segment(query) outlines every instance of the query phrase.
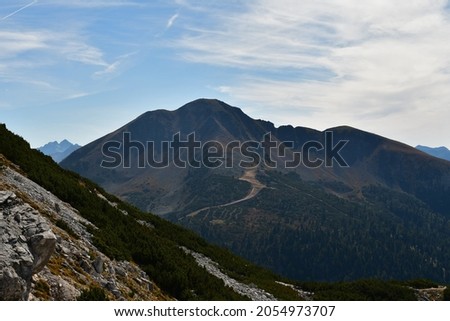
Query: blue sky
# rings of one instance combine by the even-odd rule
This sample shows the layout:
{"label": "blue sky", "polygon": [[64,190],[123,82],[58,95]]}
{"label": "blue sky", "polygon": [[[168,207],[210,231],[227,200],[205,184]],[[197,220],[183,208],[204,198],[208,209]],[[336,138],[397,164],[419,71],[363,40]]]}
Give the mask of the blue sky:
{"label": "blue sky", "polygon": [[277,125],[287,124],[323,129],[345,124],[380,134],[413,145],[450,146],[450,19],[448,2],[439,0],[394,1],[382,0],[301,0],[208,1],[204,0],[133,1],[121,0],[42,0],[38,1],[2,0],[0,7],[0,121],[37,147],[49,141],[67,139],[80,144],[85,144],[118,128],[146,111],[160,108],[173,109],[199,97],[217,98],[241,108],[250,116],[273,121]]}

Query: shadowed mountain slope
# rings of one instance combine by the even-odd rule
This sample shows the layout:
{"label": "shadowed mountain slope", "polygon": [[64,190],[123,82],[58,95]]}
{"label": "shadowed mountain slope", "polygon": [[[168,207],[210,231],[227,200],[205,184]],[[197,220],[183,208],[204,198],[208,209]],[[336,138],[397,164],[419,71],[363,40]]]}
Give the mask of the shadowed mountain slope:
{"label": "shadowed mountain slope", "polygon": [[[225,246],[253,261],[292,278],[318,280],[348,280],[367,277],[402,278],[426,277],[443,281],[450,266],[450,256],[444,249],[450,245],[449,225],[450,213],[450,163],[430,156],[407,145],[370,133],[346,126],[332,128],[322,132],[302,127],[282,126],[277,128],[270,122],[250,118],[239,109],[216,100],[199,99],[174,111],[156,110],[144,114],[128,124],[80,149],[65,160],[61,165],[92,179],[109,191],[145,210],[153,212],[194,230],[212,242]],[[238,166],[240,161],[248,161],[250,157],[234,150],[232,166],[213,168],[207,166],[179,168],[173,164],[173,154],[169,154],[169,167],[154,168],[145,164],[149,149],[144,146],[150,141],[157,147],[166,142],[170,142],[178,132],[182,141],[192,133],[202,144],[208,141],[218,141],[224,146],[234,141],[242,144],[249,141],[262,142],[268,132],[276,144],[292,145],[284,154],[272,155],[278,166],[271,166],[266,162],[252,163],[252,168]],[[124,149],[118,148],[114,151],[123,160],[130,159],[129,169],[122,163],[112,169],[99,166],[106,158],[101,148],[112,140],[123,144],[124,133],[129,133],[132,141],[142,144],[144,153],[137,153],[138,148]],[[294,152],[304,161],[301,165],[287,169],[285,161],[293,159]],[[313,165],[318,160],[324,160],[319,167],[304,166],[309,160]],[[262,161],[265,156],[262,149],[253,150]],[[203,156],[198,149],[193,157],[201,161]],[[155,157],[161,160],[161,152],[156,147]],[[340,155],[348,166],[339,166]],[[250,176],[251,170],[255,181],[243,179]],[[307,156],[305,147],[311,147]],[[254,192],[256,184],[260,190]]]}

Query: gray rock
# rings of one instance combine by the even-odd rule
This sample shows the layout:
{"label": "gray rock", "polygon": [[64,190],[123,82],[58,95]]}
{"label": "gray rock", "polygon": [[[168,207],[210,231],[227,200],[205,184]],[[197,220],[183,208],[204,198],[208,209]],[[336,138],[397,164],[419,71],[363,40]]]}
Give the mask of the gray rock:
{"label": "gray rock", "polygon": [[2,236],[0,246],[0,300],[27,300],[31,285],[31,279],[33,274],[38,272],[43,268],[50,258],[54,250],[56,243],[56,237],[53,233],[43,217],[29,205],[24,202],[13,193],[9,191],[0,191],[0,232]]}
{"label": "gray rock", "polygon": [[207,272],[222,280],[226,286],[232,288],[235,292],[240,294],[249,298],[253,301],[275,301],[276,299],[272,294],[265,291],[257,287],[253,284],[247,284],[239,282],[221,271],[218,263],[213,261],[209,258],[202,254],[190,250],[182,246],[184,252],[193,256],[199,266],[205,268]]}
{"label": "gray rock", "polygon": [[104,267],[104,263],[103,259],[99,256],[94,260],[93,265],[93,266],[96,272],[100,274],[103,273]]}
{"label": "gray rock", "polygon": [[116,274],[120,276],[125,277],[127,276],[127,273],[125,269],[120,266],[116,266],[115,268],[114,266],[115,272]]}
{"label": "gray rock", "polygon": [[94,270],[92,266],[87,260],[83,259],[82,261],[81,259],[80,266],[86,273],[91,274],[95,271]]}
{"label": "gray rock", "polygon": [[3,301],[9,301],[26,300],[26,296],[28,293],[28,285],[25,279],[19,276],[14,269],[10,266],[0,269],[0,299]]}
{"label": "gray rock", "polygon": [[34,235],[30,238],[29,245],[35,259],[34,264],[33,273],[37,273],[42,270],[47,263],[54,251],[56,244],[56,237],[50,229],[48,229],[41,233]]}
{"label": "gray rock", "polygon": [[116,299],[120,299],[122,298],[122,294],[121,293],[117,287],[116,283],[113,281],[109,281],[106,285],[106,289],[112,293],[115,297]]}
{"label": "gray rock", "polygon": [[70,284],[68,282],[61,278],[59,278],[57,284],[56,282],[52,284],[51,285],[50,289],[52,296],[55,300],[62,301],[74,301],[80,295],[80,291],[76,289]]}
{"label": "gray rock", "polygon": [[0,194],[0,204],[2,204],[6,203],[7,200],[12,197],[15,196],[13,192],[7,191],[1,191]]}

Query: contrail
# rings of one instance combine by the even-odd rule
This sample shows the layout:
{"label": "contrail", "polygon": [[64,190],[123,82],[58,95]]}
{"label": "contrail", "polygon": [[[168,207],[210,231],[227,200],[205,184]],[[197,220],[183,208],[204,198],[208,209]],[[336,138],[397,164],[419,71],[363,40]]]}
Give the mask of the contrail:
{"label": "contrail", "polygon": [[29,7],[33,5],[39,1],[35,0],[30,3],[24,6],[9,14],[1,18],[0,17],[0,21],[6,20],[6,19],[11,17],[12,16]]}

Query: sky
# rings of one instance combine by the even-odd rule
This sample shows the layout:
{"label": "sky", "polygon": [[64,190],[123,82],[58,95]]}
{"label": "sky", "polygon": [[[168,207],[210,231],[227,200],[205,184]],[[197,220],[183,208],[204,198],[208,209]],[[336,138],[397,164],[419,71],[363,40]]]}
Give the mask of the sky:
{"label": "sky", "polygon": [[403,1],[381,0],[250,0],[246,1],[168,0],[139,1],[132,0],[2,0],[0,4],[0,122],[29,141],[34,148],[51,141],[66,139],[84,145],[118,128],[147,111],[161,108],[173,110],[197,98],[216,98],[239,107],[252,118],[270,120],[278,126],[288,124],[321,130],[342,125],[352,126],[412,145],[450,146],[450,3],[442,0],[417,0]]}

